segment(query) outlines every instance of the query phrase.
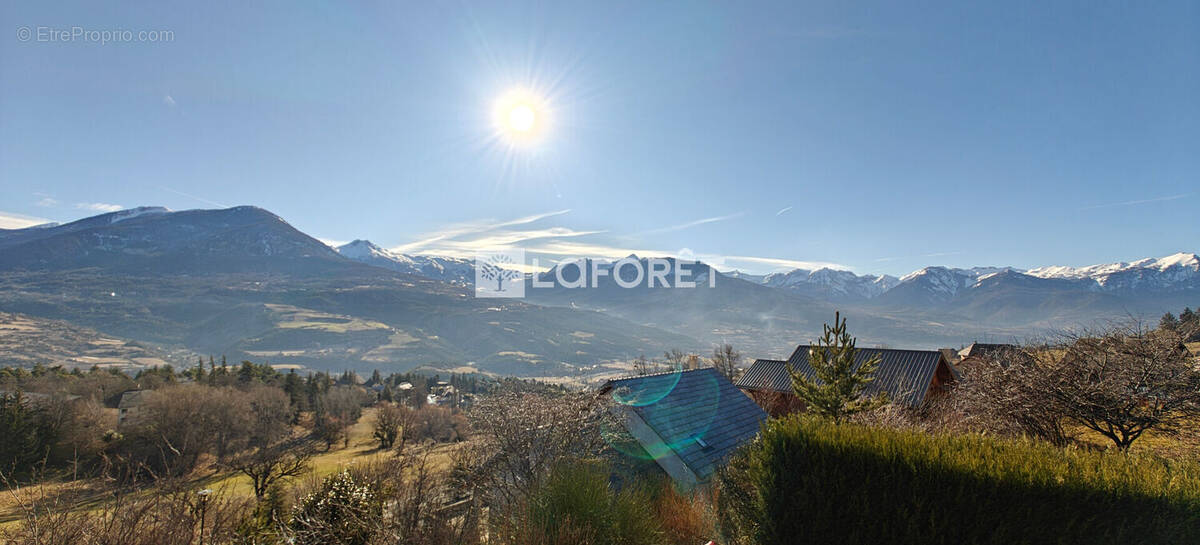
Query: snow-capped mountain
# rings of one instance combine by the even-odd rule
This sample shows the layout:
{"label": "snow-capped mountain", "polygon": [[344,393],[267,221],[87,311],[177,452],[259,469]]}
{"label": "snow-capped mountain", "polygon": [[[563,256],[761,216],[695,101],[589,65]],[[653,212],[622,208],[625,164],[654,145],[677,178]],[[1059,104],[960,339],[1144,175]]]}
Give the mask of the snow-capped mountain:
{"label": "snow-capped mountain", "polygon": [[343,256],[356,261],[397,271],[426,277],[457,285],[468,286],[474,283],[474,266],[471,260],[456,258],[419,255],[410,255],[389,251],[361,238],[336,248],[337,252]]}
{"label": "snow-capped mountain", "polygon": [[1096,288],[1103,291],[1131,291],[1135,290],[1170,291],[1200,288],[1200,257],[1192,253],[1178,253],[1161,258],[1148,258],[1132,262],[1122,262],[1079,267],[1053,266],[1036,268],[1026,272],[1031,276],[1042,278],[1051,278],[1081,280],[1088,280],[1095,283]]}
{"label": "snow-capped mountain", "polygon": [[163,273],[179,271],[262,270],[316,271],[342,259],[330,248],[289,225],[281,218],[263,209],[251,206],[240,206],[226,209],[171,211],[162,207],[141,207],[97,215],[61,225],[13,230],[0,234],[0,270],[24,269],[29,270],[101,268],[144,273]]}
{"label": "snow-capped mountain", "polygon": [[857,275],[853,272],[828,268],[822,268],[817,270],[796,269],[789,272],[766,275],[760,283],[770,287],[782,288],[815,297],[840,300],[849,299],[868,299],[876,297],[889,290],[899,283],[899,279],[889,275]]}

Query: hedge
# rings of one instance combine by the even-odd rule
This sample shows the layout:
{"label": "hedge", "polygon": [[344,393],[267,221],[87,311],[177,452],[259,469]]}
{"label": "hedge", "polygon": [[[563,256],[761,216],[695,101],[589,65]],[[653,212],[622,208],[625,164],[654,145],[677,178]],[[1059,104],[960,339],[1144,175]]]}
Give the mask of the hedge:
{"label": "hedge", "polygon": [[718,477],[720,516],[727,543],[779,544],[804,543],[979,543],[983,544],[1048,543],[1200,543],[1200,465],[1145,456],[1057,447],[1032,440],[1006,439],[975,434],[955,435],[867,427],[796,415],[768,423],[759,439],[740,451]]}

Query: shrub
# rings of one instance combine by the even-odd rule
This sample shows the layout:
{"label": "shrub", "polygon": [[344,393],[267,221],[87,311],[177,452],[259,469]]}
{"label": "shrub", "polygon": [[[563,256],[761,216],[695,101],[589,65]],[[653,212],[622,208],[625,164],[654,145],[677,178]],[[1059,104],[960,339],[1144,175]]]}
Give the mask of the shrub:
{"label": "shrub", "polygon": [[662,528],[669,543],[688,544],[702,544],[717,538],[715,514],[712,508],[710,489],[702,487],[690,493],[680,493],[671,482],[665,480],[655,494],[653,500],[654,513],[659,524]]}
{"label": "shrub", "polygon": [[367,484],[358,482],[350,472],[342,472],[326,478],[318,490],[300,499],[294,507],[291,521],[289,525],[294,543],[301,545],[335,543],[346,545],[366,545],[379,525],[382,514],[382,506],[371,487]]}
{"label": "shrub", "polygon": [[1122,454],[1066,449],[1028,439],[1004,439],[975,435],[931,435],[916,431],[878,429],[855,424],[838,424],[802,415],[771,422],[759,440],[742,450],[720,474],[719,510],[725,542],[772,544],[802,541],[852,543],[1015,543],[1067,541],[1081,543],[1182,543],[1200,540],[1200,465]]}
{"label": "shrub", "polygon": [[541,485],[536,488],[521,518],[502,530],[506,535],[502,541],[511,543],[580,545],[616,543],[634,545],[665,543],[663,533],[655,518],[649,494],[635,490],[613,491],[608,484],[608,469],[601,465],[578,462],[557,467]]}

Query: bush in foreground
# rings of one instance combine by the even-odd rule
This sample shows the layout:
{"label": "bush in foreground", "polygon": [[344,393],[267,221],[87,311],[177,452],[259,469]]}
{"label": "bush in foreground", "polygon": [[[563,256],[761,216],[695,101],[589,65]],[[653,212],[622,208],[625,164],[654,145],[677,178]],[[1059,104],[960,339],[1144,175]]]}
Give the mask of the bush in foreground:
{"label": "bush in foreground", "polygon": [[633,545],[655,545],[665,543],[662,529],[656,520],[650,496],[639,490],[614,491],[608,484],[609,471],[603,465],[578,462],[557,467],[546,480],[537,487],[520,517],[502,530],[502,542],[530,545],[583,545],[615,543]]}
{"label": "bush in foreground", "polygon": [[726,543],[773,544],[806,542],[869,543],[1179,543],[1200,541],[1200,466],[1123,454],[1064,449],[1029,440],[1011,440],[975,435],[935,435],[836,423],[811,417],[795,416],[769,423],[760,440],[743,449],[720,475],[719,511]]}

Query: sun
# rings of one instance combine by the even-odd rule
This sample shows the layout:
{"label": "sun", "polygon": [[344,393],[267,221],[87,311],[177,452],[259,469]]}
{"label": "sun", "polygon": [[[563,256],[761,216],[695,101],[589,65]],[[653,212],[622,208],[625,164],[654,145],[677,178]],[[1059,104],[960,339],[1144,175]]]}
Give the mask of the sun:
{"label": "sun", "polygon": [[524,89],[513,89],[501,96],[494,105],[493,117],[497,132],[502,138],[512,144],[529,144],[540,140],[546,131],[549,119],[549,109],[545,100],[534,93]]}

